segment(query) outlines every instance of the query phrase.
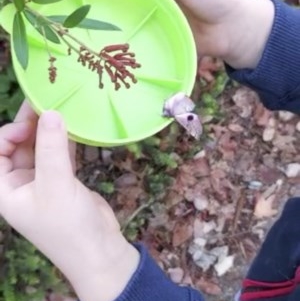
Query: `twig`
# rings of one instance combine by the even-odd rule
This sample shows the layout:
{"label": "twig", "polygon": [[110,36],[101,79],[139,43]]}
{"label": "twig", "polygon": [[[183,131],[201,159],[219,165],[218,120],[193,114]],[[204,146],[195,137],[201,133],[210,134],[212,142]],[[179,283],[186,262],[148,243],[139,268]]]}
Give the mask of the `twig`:
{"label": "twig", "polygon": [[152,198],[150,198],[150,199],[147,203],[142,205],[134,211],[124,223],[121,227],[121,231],[124,232],[133,220],[144,210],[148,208],[156,202],[156,200]]}
{"label": "twig", "polygon": [[243,194],[243,192],[237,202],[236,209],[232,225],[231,233],[234,234],[237,228],[239,220],[240,220],[241,213],[245,202],[245,198]]}

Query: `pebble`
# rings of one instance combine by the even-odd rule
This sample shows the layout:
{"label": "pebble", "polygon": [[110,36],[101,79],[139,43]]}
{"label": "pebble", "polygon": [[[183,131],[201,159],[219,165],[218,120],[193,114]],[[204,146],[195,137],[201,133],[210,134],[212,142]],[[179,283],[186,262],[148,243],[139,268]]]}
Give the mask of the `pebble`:
{"label": "pebble", "polygon": [[99,154],[99,149],[95,147],[89,146],[85,146],[84,153],[84,159],[89,162],[92,162],[98,160]]}
{"label": "pebble", "polygon": [[300,164],[298,163],[291,163],[287,165],[284,172],[285,172],[285,175],[289,178],[293,178],[299,176],[300,176]]}
{"label": "pebble", "polygon": [[230,256],[226,257],[222,260],[215,264],[214,268],[216,271],[219,277],[224,275],[225,274],[233,267],[234,261],[234,256]]}
{"label": "pebble", "polygon": [[112,151],[104,149],[102,149],[101,154],[102,163],[105,165],[111,165],[109,164],[113,163],[112,156]]}
{"label": "pebble", "polygon": [[263,133],[263,141],[265,142],[269,142],[273,140],[275,136],[276,132],[275,128],[269,127],[271,128],[266,128]]}
{"label": "pebble", "polygon": [[202,150],[196,154],[196,155],[192,158],[196,160],[199,159],[207,157],[206,156],[206,151],[204,150]]}
{"label": "pebble", "polygon": [[204,197],[196,197],[193,202],[193,203],[195,207],[198,211],[202,211],[208,208],[209,203],[207,199]]}
{"label": "pebble", "polygon": [[263,185],[264,184],[259,181],[252,181],[248,184],[248,188],[252,190],[260,190],[262,187]]}
{"label": "pebble", "polygon": [[281,120],[285,122],[287,122],[291,120],[295,117],[295,114],[292,113],[287,111],[280,111],[279,114],[280,121]]}
{"label": "pebble", "polygon": [[193,243],[201,248],[204,248],[207,242],[207,240],[203,238],[197,237],[199,238],[195,238],[193,241]]}

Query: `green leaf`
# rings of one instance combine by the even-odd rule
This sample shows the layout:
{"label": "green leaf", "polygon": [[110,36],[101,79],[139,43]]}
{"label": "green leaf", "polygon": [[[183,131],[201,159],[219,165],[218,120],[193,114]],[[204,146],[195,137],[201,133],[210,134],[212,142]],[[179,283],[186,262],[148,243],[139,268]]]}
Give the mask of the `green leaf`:
{"label": "green leaf", "polygon": [[87,19],[87,18],[85,19],[77,25],[77,27],[86,29],[101,30],[102,30],[121,31],[122,30],[118,27],[110,23],[105,22],[92,19]]}
{"label": "green leaf", "polygon": [[91,6],[89,5],[85,5],[77,9],[67,17],[63,24],[63,26],[67,28],[71,28],[75,27],[84,20],[90,10]]}
{"label": "green leaf", "polygon": [[[5,75],[0,74],[0,94],[7,93],[9,92],[10,88],[11,82],[7,76]],[[0,102],[1,104],[2,99],[0,96],[1,101]]]}
{"label": "green leaf", "polygon": [[39,4],[49,4],[59,2],[63,0],[32,0],[32,2]]}
{"label": "green leaf", "polygon": [[13,22],[13,31],[12,33],[13,45],[16,56],[20,64],[23,67],[24,71],[27,67],[28,63],[28,45],[27,41],[26,30],[21,12],[16,12]]}
{"label": "green leaf", "polygon": [[[96,30],[107,30],[116,31],[120,31],[122,30],[118,27],[110,23],[105,22],[93,19],[86,18],[80,22],[76,27],[85,29]],[[60,15],[57,15],[53,16],[49,16],[46,18],[54,22],[59,23],[63,25],[67,17],[67,16]]]}
{"label": "green leaf", "polygon": [[14,4],[18,11],[23,11],[23,10],[25,6],[25,1],[23,0],[13,0]]}
{"label": "green leaf", "polygon": [[60,44],[60,40],[59,38],[53,29],[42,19],[40,19],[31,12],[27,10],[25,10],[24,13],[27,19],[38,32],[43,36],[45,35],[46,38],[50,41],[57,44]]}

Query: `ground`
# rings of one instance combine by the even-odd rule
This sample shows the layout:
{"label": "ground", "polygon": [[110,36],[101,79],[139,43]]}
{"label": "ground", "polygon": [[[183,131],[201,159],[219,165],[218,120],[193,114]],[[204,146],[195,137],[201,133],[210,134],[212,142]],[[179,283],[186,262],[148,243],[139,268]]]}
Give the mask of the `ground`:
{"label": "ground", "polygon": [[[197,82],[193,96],[199,107],[203,107],[201,103],[208,93],[217,95],[218,111],[214,116],[207,115],[208,110],[199,110],[200,114],[206,112],[202,118],[205,130],[200,142],[188,139],[185,133],[170,129],[160,133],[154,143],[158,152],[167,154],[174,159],[175,165],[163,164],[155,157],[160,155],[147,149],[147,145],[138,149],[137,145],[131,148],[103,149],[81,146],[78,155],[79,166],[78,175],[88,186],[97,191],[106,192],[106,197],[113,207],[123,227],[124,232],[129,239],[141,241],[146,244],[152,255],[169,276],[177,283],[191,285],[205,293],[208,301],[229,301],[237,291],[251,261],[259,249],[266,232],[279,215],[284,204],[287,199],[300,193],[299,177],[300,171],[299,139],[300,135],[300,119],[289,112],[273,113],[265,109],[254,92],[244,87],[238,86],[210,71],[215,69],[219,70],[219,65],[209,59],[201,68],[199,73],[212,83],[207,85],[201,80]],[[166,184],[161,176],[162,184],[153,179],[153,172],[170,176]],[[223,86],[222,94],[213,92],[219,87],[215,82],[221,79]]]}

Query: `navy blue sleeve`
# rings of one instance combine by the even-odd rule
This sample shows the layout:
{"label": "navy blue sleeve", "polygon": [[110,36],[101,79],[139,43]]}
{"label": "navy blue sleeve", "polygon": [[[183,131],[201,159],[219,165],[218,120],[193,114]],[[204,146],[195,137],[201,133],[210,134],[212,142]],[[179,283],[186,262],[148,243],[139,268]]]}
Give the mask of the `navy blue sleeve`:
{"label": "navy blue sleeve", "polygon": [[[270,230],[259,252],[253,262],[247,274],[247,280],[255,283],[250,285],[250,289],[243,287],[241,300],[254,301],[296,301],[300,300],[300,247],[300,239],[299,235],[300,225],[300,198],[293,198],[288,200],[280,217]],[[265,294],[269,295],[268,299]]]}
{"label": "navy blue sleeve", "polygon": [[275,17],[272,30],[262,57],[257,67],[253,70],[248,69],[236,70],[227,65],[227,71],[230,77],[240,83],[249,87],[258,93],[264,105],[271,110],[284,110],[299,114],[300,112],[300,10],[292,7],[279,0],[273,0],[275,7]]}
{"label": "navy blue sleeve", "polygon": [[132,277],[132,278],[123,292],[115,301],[204,301],[203,296],[197,291],[191,288],[178,286],[171,281],[160,268],[151,257],[146,249],[143,245],[137,244],[135,246],[138,250],[141,256],[140,262],[138,268]]}

